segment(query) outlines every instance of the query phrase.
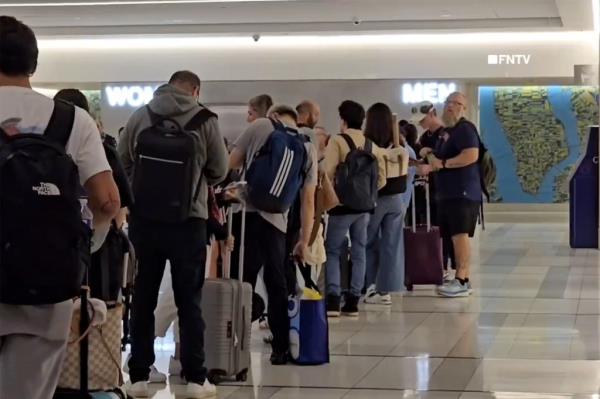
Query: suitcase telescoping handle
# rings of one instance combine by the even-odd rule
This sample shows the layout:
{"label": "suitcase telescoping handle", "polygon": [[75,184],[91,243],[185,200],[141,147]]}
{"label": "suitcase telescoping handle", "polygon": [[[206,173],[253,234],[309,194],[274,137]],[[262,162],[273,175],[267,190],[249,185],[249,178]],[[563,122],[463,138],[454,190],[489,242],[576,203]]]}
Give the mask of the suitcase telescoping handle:
{"label": "suitcase telescoping handle", "polygon": [[[423,178],[416,178],[414,182],[414,187],[420,186],[424,186],[426,195],[426,220],[427,232],[431,232],[431,223],[430,202],[430,198],[429,183],[427,177]],[[412,229],[413,233],[416,233],[416,225],[417,227],[416,218],[416,204],[415,206],[416,198],[416,192],[414,189],[411,202],[412,204]]]}
{"label": "suitcase telescoping handle", "polygon": [[[239,245],[239,262],[238,277],[240,282],[243,282],[245,247],[245,236],[246,214],[246,206],[244,202],[242,202],[241,221],[241,231]],[[223,263],[223,277],[228,279],[231,278],[231,252],[227,247]],[[228,237],[232,237],[233,223],[233,215],[234,213],[231,207],[227,210],[227,223]]]}

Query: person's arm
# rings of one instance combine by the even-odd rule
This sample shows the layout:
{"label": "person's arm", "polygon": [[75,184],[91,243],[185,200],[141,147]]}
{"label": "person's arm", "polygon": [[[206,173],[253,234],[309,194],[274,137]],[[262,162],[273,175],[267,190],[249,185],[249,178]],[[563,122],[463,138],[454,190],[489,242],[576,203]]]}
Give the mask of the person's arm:
{"label": "person's arm", "polygon": [[111,220],[116,216],[120,209],[120,199],[118,189],[112,175],[112,171],[105,171],[97,174],[88,179],[84,184],[89,200],[88,204],[92,212],[94,217],[93,221],[95,229],[101,229],[105,226],[110,224]]}
{"label": "person's arm", "polygon": [[73,133],[67,146],[68,153],[73,157],[78,169],[81,183],[85,190],[88,197],[88,206],[93,214],[93,224],[94,228],[93,247],[97,249],[103,243],[110,226],[110,222],[116,215],[120,208],[120,199],[118,189],[114,180],[112,171],[108,162],[102,143],[100,134],[94,121],[85,111],[77,108],[73,129]]}
{"label": "person's arm", "polygon": [[431,155],[432,165],[435,169],[449,169],[462,168],[468,166],[477,162],[479,157],[479,139],[477,131],[464,123],[465,129],[452,136],[456,147],[460,152],[457,156],[445,160],[445,162],[437,157]]}
{"label": "person's arm", "polygon": [[230,155],[229,160],[229,168],[230,170],[234,170],[242,168],[244,165],[245,153],[240,149],[236,147],[237,148],[234,148]]}
{"label": "person's arm", "polygon": [[299,241],[296,245],[292,254],[301,261],[304,261],[305,254],[307,250],[314,223],[315,205],[315,198],[316,184],[309,184],[304,186],[301,195],[301,229]]}
{"label": "person's arm", "polygon": [[318,182],[318,159],[316,147],[313,145],[308,145],[308,168],[301,194],[301,228],[299,241],[296,245],[293,253],[296,258],[303,262],[305,257],[315,221],[315,193]]}
{"label": "person's arm", "polygon": [[325,160],[324,158],[325,171],[332,182],[334,181],[336,169],[340,162],[340,150],[337,138],[333,136],[329,141],[325,151]]}
{"label": "person's arm", "polygon": [[220,133],[218,124],[216,118],[211,118],[202,127],[203,132],[202,136],[206,138],[206,163],[204,167],[203,173],[209,185],[214,185],[219,183],[227,176],[228,168],[228,158],[225,143]]}

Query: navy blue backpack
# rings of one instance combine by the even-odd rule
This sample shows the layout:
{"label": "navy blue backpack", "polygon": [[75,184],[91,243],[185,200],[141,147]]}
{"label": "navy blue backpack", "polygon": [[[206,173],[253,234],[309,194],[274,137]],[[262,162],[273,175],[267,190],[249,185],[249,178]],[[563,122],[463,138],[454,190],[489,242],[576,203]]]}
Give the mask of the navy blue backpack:
{"label": "navy blue backpack", "polygon": [[283,213],[288,211],[298,196],[304,180],[305,175],[304,170],[307,158],[306,150],[304,145],[306,141],[295,129],[288,128],[278,121],[271,119],[274,129],[264,145],[256,154],[245,175],[248,187],[248,198],[253,207],[259,210],[270,213]]}

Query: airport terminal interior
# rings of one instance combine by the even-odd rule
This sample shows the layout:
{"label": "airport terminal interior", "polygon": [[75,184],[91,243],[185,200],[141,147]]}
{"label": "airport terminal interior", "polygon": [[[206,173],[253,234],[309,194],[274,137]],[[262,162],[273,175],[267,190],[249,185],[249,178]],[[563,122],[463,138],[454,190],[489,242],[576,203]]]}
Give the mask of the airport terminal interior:
{"label": "airport terminal interior", "polygon": [[[88,97],[90,112],[104,132],[116,138],[134,111],[152,100],[154,91],[177,70],[191,70],[201,78],[199,101],[217,114],[221,134],[231,144],[247,129],[248,100],[263,93],[272,96],[274,103],[295,106],[307,99],[320,104],[319,125],[332,136],[340,133],[339,105],[345,100],[357,101],[366,109],[379,102],[386,103],[399,120],[415,122],[419,136],[425,130],[413,116],[425,102],[441,116],[456,92],[464,93],[465,117],[475,125],[497,169],[471,245],[470,295],[451,298],[440,296],[435,284],[417,285],[391,294],[391,304],[360,302],[358,316],[328,317],[329,362],[316,365],[271,365],[268,329],[256,321],[252,327],[247,381],[225,378],[217,384],[217,398],[234,399],[600,399],[600,288],[598,135],[599,103],[600,0],[0,0],[0,15],[13,16],[34,29],[39,45],[38,69],[32,78],[33,89],[52,98],[62,88],[78,88]],[[172,374],[165,383],[149,383],[151,399],[187,398],[185,381]],[[154,342],[157,370],[167,374],[175,347],[173,326]],[[132,351],[129,344],[121,354],[124,363]],[[261,281],[255,291],[266,297]]]}

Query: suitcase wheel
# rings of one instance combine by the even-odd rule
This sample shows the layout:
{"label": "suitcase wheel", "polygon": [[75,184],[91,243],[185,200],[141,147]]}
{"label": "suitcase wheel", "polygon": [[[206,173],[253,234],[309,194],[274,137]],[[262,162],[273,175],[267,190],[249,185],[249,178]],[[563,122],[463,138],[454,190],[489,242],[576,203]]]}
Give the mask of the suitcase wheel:
{"label": "suitcase wheel", "polygon": [[248,370],[244,370],[242,371],[236,375],[236,381],[241,382],[246,382],[247,380],[248,374]]}

